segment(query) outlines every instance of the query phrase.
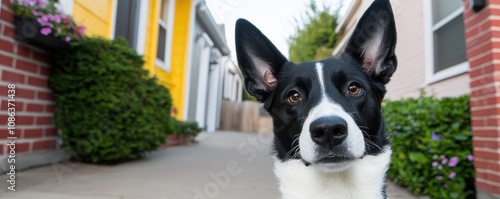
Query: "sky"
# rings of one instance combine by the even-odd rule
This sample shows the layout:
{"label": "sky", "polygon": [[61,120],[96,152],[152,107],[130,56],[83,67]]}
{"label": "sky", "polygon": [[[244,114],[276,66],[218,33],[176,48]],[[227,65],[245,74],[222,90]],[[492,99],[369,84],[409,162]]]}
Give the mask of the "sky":
{"label": "sky", "polygon": [[[234,29],[235,23],[238,18],[244,18],[251,22],[265,34],[281,52],[284,56],[288,57],[288,46],[287,41],[290,35],[294,34],[296,26],[295,18],[300,19],[300,17],[305,15],[306,11],[308,10],[309,0],[206,0],[206,4],[218,24],[224,23],[225,27],[227,44],[231,51],[232,60],[236,59],[234,39]],[[341,5],[342,0],[316,0],[316,5],[327,5],[334,9]],[[340,13],[345,12],[343,8]]]}

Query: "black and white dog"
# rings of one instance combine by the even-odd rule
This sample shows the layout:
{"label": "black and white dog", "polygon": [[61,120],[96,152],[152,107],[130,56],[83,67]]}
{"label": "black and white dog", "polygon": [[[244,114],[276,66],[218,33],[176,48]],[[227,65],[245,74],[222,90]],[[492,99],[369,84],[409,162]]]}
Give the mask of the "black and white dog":
{"label": "black and white dog", "polygon": [[236,24],[236,46],[238,62],[245,79],[245,86],[248,92],[260,101],[273,118],[274,132],[275,136],[274,145],[276,153],[275,172],[280,182],[280,188],[283,198],[303,198],[307,199],[338,198],[342,199],[349,198],[386,198],[385,189],[385,175],[390,163],[391,151],[387,134],[384,129],[384,122],[381,112],[381,103],[386,92],[385,87],[398,66],[395,54],[396,36],[395,22],[391,6],[388,0],[375,0],[361,18],[341,57],[297,64],[287,60],[268,39],[254,25],[243,19],[239,19]]}

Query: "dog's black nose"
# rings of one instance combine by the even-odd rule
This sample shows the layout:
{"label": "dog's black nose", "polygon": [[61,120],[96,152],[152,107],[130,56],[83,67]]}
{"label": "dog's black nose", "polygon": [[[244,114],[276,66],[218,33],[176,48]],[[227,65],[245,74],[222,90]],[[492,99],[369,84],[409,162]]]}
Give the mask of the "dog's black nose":
{"label": "dog's black nose", "polygon": [[348,129],[346,121],[340,117],[336,116],[330,116],[326,117],[322,117],[311,123],[310,128],[311,137],[314,142],[321,146],[326,146],[333,147],[338,145],[342,143],[345,138],[347,137],[347,133]]}

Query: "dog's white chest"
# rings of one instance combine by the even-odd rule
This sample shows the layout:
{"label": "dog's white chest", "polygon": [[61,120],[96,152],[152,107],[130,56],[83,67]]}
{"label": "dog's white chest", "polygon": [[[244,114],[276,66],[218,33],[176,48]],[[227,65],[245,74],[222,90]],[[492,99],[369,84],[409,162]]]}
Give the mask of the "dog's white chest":
{"label": "dog's white chest", "polygon": [[366,156],[354,163],[352,167],[341,172],[329,173],[319,170],[313,166],[306,167],[301,160],[289,160],[285,162],[275,160],[275,173],[280,183],[280,189],[283,199],[333,199],[337,198],[342,199],[372,199],[376,199],[383,198],[382,193],[384,182],[385,174],[389,166],[392,151],[387,148],[384,152],[376,156]]}

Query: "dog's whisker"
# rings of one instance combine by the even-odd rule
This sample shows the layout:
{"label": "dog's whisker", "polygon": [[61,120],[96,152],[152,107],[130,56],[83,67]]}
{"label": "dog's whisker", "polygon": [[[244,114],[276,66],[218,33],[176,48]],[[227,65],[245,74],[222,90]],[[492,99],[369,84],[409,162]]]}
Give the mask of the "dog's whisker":
{"label": "dog's whisker", "polygon": [[285,159],[290,156],[295,149],[296,148],[298,148],[298,146],[291,148],[287,153],[286,155],[285,153]]}
{"label": "dog's whisker", "polygon": [[[298,142],[300,137],[299,138],[300,135],[300,133],[298,137],[297,135],[296,137],[293,141],[291,145],[294,146],[292,145],[296,143],[294,142]],[[297,144],[297,146],[298,146],[298,145]]]}
{"label": "dog's whisker", "polygon": [[362,130],[360,131],[369,138],[371,137],[366,131]]}
{"label": "dog's whisker", "polygon": [[295,158],[299,157],[300,153],[300,147],[297,147],[295,151]]}
{"label": "dog's whisker", "polygon": [[287,159],[292,153],[295,149],[299,147],[298,145],[296,146],[291,149],[285,154],[284,159]]}
{"label": "dog's whisker", "polygon": [[362,128],[366,130],[370,129],[369,128],[365,126],[357,126],[361,129]]}
{"label": "dog's whisker", "polygon": [[366,139],[364,139],[368,146],[370,146],[370,145],[375,147],[382,151],[382,148],[376,144],[372,141],[365,138]]}

